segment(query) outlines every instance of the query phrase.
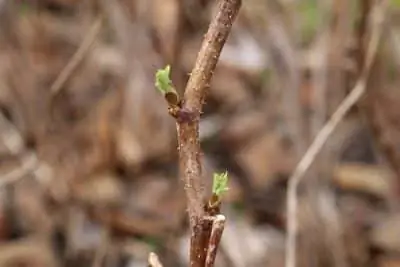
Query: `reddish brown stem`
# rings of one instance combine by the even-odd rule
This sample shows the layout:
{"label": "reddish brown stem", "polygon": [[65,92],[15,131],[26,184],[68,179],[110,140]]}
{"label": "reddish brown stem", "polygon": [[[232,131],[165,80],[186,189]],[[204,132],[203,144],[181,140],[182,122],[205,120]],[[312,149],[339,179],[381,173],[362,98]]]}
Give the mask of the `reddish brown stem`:
{"label": "reddish brown stem", "polygon": [[221,52],[232,27],[232,25],[241,5],[241,0],[221,0],[216,14],[210,24],[197,57],[196,62],[186,87],[181,108],[188,116],[189,120],[183,119],[177,119],[178,145],[180,160],[180,167],[185,185],[185,189],[187,197],[191,231],[190,267],[204,267],[207,253],[208,241],[210,236],[211,226],[210,222],[204,218],[205,214],[203,203],[204,189],[202,178],[202,172],[200,158],[201,152],[199,138],[199,124],[200,116],[210,82]]}
{"label": "reddish brown stem", "polygon": [[214,218],[212,226],[211,234],[209,240],[207,254],[206,258],[205,267],[210,267],[214,266],[215,261],[218,247],[224,230],[225,222],[225,216],[221,215],[216,215]]}
{"label": "reddish brown stem", "polygon": [[213,217],[205,216],[195,224],[192,230],[190,253],[190,266],[203,267],[205,266],[206,259],[207,255],[207,251],[209,246],[209,242],[212,229],[213,221]]}
{"label": "reddish brown stem", "polygon": [[178,121],[177,126],[181,169],[188,201],[188,205],[191,227],[193,228],[197,221],[201,220],[204,214],[203,207],[203,184],[201,176],[200,150],[199,137],[199,120],[206,93],[222,49],[228,36],[235,18],[241,5],[241,0],[221,0],[219,6],[217,13],[210,25],[198,54],[196,62],[185,90],[183,102],[183,109],[193,114],[192,120],[188,121]]}

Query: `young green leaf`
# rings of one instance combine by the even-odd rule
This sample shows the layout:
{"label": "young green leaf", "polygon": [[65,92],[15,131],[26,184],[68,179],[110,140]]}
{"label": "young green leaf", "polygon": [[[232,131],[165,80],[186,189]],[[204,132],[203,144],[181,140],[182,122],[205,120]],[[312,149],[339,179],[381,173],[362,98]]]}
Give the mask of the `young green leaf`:
{"label": "young green leaf", "polygon": [[156,73],[155,78],[156,80],[155,85],[160,92],[165,95],[165,94],[170,93],[170,92],[175,93],[175,91],[172,85],[172,82],[170,78],[170,66],[168,65],[163,69],[159,69]]}
{"label": "young green leaf", "polygon": [[228,186],[227,188],[228,180],[228,175],[227,170],[226,172],[218,174],[219,173],[214,173],[213,178],[213,190],[212,188],[213,193],[219,197],[225,192],[228,191]]}

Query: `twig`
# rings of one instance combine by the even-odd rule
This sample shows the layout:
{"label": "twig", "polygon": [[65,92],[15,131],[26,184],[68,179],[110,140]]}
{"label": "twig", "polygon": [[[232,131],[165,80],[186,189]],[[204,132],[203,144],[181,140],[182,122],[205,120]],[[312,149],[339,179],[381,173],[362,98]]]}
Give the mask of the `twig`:
{"label": "twig", "polygon": [[59,93],[65,83],[69,78],[78,65],[80,64],[91,47],[100,31],[103,21],[102,17],[98,17],[93,23],[89,31],[75,53],[53,83],[50,88],[51,94],[56,95]]}
{"label": "twig", "polygon": [[[11,183],[14,183],[18,181],[39,168],[39,162],[36,154],[32,153],[27,156],[24,156],[21,160],[21,166],[3,175],[0,175],[0,188],[5,186]],[[9,134],[2,134],[3,143],[12,154],[18,154],[22,149],[23,141],[22,137],[20,133],[14,124],[10,123],[4,115],[4,114],[0,112],[0,122],[7,130]]]}
{"label": "twig", "polygon": [[205,216],[199,220],[191,229],[190,252],[190,266],[195,267],[202,267],[205,265],[211,232],[213,221],[213,217]]}
{"label": "twig", "polygon": [[[48,180],[44,172],[42,172],[50,167],[43,162],[40,161],[37,155],[34,151],[31,151],[26,155],[21,156],[21,166],[4,175],[0,176],[0,188],[9,184],[17,182],[21,179],[32,173],[40,183]],[[4,114],[0,112],[0,124],[6,128],[7,134],[2,134],[1,138],[3,139],[4,144],[11,154],[19,154],[23,149],[23,139],[21,134],[15,125],[8,121]]]}
{"label": "twig", "polygon": [[34,262],[43,267],[50,267],[59,265],[59,260],[55,256],[53,249],[49,244],[48,240],[43,240],[43,238],[37,237],[25,237],[20,239],[2,243],[0,246],[0,266],[26,265],[30,265]]}
{"label": "twig", "polygon": [[163,266],[160,261],[158,257],[154,252],[150,252],[149,255],[148,259],[149,267],[163,267]]}
{"label": "twig", "polygon": [[226,220],[224,215],[219,214],[214,217],[214,221],[213,221],[211,233],[208,246],[207,254],[206,258],[205,267],[213,267],[216,258],[217,250],[218,247],[222,236],[223,230],[224,232],[225,220]]}
{"label": "twig", "polygon": [[[342,41],[348,39],[350,11],[348,10],[349,2],[345,0],[337,0],[335,1],[321,1],[318,3],[320,16],[320,38],[317,38],[317,44],[319,51],[320,60],[318,66],[313,67],[313,97],[315,108],[312,114],[310,135],[308,140],[312,140],[323,126],[327,118],[327,114],[331,114],[332,109],[337,107],[345,97],[346,84],[345,75],[341,67],[345,53],[346,43]],[[334,197],[327,183],[329,183],[328,179],[319,179],[318,176],[323,175],[324,171],[330,168],[331,160],[333,154],[331,150],[325,148],[320,154],[315,168],[311,168],[307,177],[308,200],[315,208],[321,219],[321,227],[326,229],[324,236],[327,240],[329,248],[331,252],[333,261],[332,266],[337,267],[348,267],[341,223],[340,216],[336,206]]]}
{"label": "twig", "polygon": [[101,236],[101,240],[99,245],[95,253],[94,261],[93,262],[92,267],[101,267],[107,254],[107,250],[109,245],[110,237],[110,233],[109,226],[107,225],[103,226],[105,227],[102,231]]}
{"label": "twig", "polygon": [[[388,91],[381,87],[382,73],[380,66],[385,59],[379,60],[378,58],[378,62],[374,65],[375,75],[371,77],[371,84],[367,87],[367,91],[365,99],[359,106],[364,119],[372,133],[377,148],[386,159],[388,164],[397,176],[397,182],[393,191],[397,196],[400,191],[400,154],[398,148],[398,141],[394,138],[387,138],[387,134],[392,131],[390,120],[390,113],[382,105],[381,100],[388,96]],[[357,29],[356,36],[359,46],[357,61],[358,69],[360,69],[363,63],[365,51],[363,44],[368,40],[368,33],[366,30],[366,17],[372,4],[373,0],[360,0],[359,3],[361,11],[361,15],[358,23],[359,27]],[[395,201],[393,204],[397,203],[399,201]],[[396,47],[392,47],[393,50]]]}
{"label": "twig", "polygon": [[[216,219],[221,220],[225,216],[215,216],[220,213],[220,198],[222,193],[227,190],[226,186],[228,177],[226,173],[214,176],[213,194],[209,202],[204,203],[204,190],[200,157],[201,153],[200,145],[199,126],[200,117],[212,76],[224,45],[227,39],[241,4],[241,0],[220,0],[217,12],[211,23],[205,36],[190,77],[185,90],[183,98],[180,98],[169,77],[170,73],[170,66],[168,65],[163,69],[158,70],[156,74],[156,87],[163,95],[168,104],[168,113],[176,119],[177,134],[181,176],[184,182],[187,201],[191,233],[190,244],[190,267],[204,267],[208,256],[208,266],[213,265],[216,252],[224,228],[219,224],[214,225]],[[213,225],[218,228],[213,231]]]}
{"label": "twig", "polygon": [[36,170],[39,166],[39,163],[36,157],[36,155],[31,155],[27,158],[22,160],[22,166],[16,169],[15,169],[8,173],[4,175],[0,175],[0,188],[12,183],[14,183],[25,177],[26,175],[30,174]]}
{"label": "twig", "polygon": [[384,18],[384,12],[386,9],[386,1],[381,1],[381,3],[376,5],[371,15],[371,27],[372,25],[371,38],[368,47],[366,60],[363,69],[357,82],[353,89],[340,105],[329,120],[319,132],[310,146],[296,167],[292,175],[289,179],[287,197],[287,228],[286,251],[286,258],[285,267],[296,267],[296,240],[298,223],[297,220],[297,188],[302,178],[315,159],[318,154],[336,127],[342,120],[350,109],[350,108],[354,106],[364,93],[368,76],[378,48],[381,34],[381,28]]}
{"label": "twig", "polygon": [[241,5],[241,0],[221,0],[216,15],[211,22],[197,57],[196,62],[186,87],[181,108],[182,114],[186,114],[189,119],[177,118],[178,145],[180,161],[180,166],[185,186],[185,190],[187,198],[191,232],[190,266],[195,267],[203,267],[206,259],[207,247],[205,242],[209,237],[209,224],[204,220],[203,199],[203,187],[200,157],[201,153],[199,138],[199,124],[200,116],[210,82],[222,49],[228,36]]}
{"label": "twig", "polygon": [[228,36],[235,18],[241,5],[241,0],[221,0],[217,13],[210,25],[204,40],[185,90],[184,101],[182,109],[187,111],[193,114],[192,122],[178,121],[177,126],[181,168],[183,175],[188,202],[190,220],[192,227],[204,213],[202,206],[203,200],[203,187],[201,179],[200,147],[199,142],[199,123],[200,115],[205,98],[211,79],[222,49]]}
{"label": "twig", "polygon": [[24,143],[24,141],[20,133],[14,124],[13,124],[6,118],[4,114],[0,112],[0,123],[1,137],[3,140],[3,142],[8,151],[14,155],[16,155],[22,151]]}

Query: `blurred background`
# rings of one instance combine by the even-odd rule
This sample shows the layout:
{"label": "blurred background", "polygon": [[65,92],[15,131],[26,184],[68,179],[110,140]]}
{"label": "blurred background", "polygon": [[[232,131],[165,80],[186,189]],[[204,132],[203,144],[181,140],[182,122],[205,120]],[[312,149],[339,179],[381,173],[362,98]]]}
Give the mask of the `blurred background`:
{"label": "blurred background", "polygon": [[[25,266],[44,267],[61,266],[126,267],[147,266],[148,252],[155,251],[165,266],[188,266],[188,224],[183,184],[179,178],[175,122],[167,113],[167,104],[154,87],[155,71],[170,63],[174,85],[182,93],[210,20],[216,9],[216,0],[0,0],[0,266]],[[278,267],[284,264],[287,179],[318,131],[353,87],[359,75],[371,30],[368,20],[372,8],[379,0],[243,0],[242,7],[215,71],[200,125],[205,184],[210,185],[213,172],[229,171],[230,185],[222,209],[228,219],[215,266],[250,267],[265,266]],[[367,84],[367,93],[340,124],[299,186],[298,205],[298,266],[366,267],[400,267],[400,82],[398,72],[400,64],[400,0],[391,0],[382,29],[382,41]]]}

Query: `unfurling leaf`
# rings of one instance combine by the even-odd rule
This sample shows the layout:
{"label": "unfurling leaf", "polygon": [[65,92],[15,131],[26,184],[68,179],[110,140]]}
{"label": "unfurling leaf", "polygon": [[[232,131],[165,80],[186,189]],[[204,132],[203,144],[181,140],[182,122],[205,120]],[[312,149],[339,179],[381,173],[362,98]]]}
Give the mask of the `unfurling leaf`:
{"label": "unfurling leaf", "polygon": [[218,174],[219,173],[214,173],[213,178],[213,189],[212,187],[213,194],[217,195],[219,198],[224,192],[228,191],[228,186],[227,188],[228,180],[228,175],[227,170],[226,172]]}
{"label": "unfurling leaf", "polygon": [[155,85],[159,91],[163,94],[170,107],[174,107],[175,108],[180,105],[180,99],[178,94],[172,84],[172,82],[170,78],[170,66],[168,65],[163,69],[159,69],[156,73],[155,77],[156,81],[155,80]]}
{"label": "unfurling leaf", "polygon": [[156,73],[156,80],[155,85],[160,92],[165,95],[166,94],[171,92],[174,93],[175,91],[173,88],[171,79],[170,78],[170,66],[168,65],[163,69],[159,69]]}

